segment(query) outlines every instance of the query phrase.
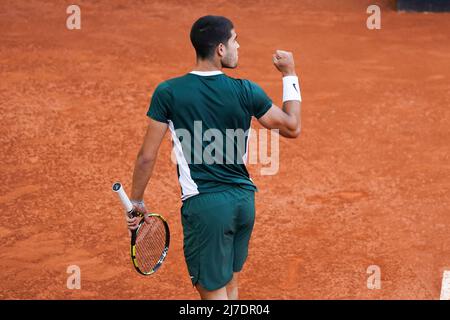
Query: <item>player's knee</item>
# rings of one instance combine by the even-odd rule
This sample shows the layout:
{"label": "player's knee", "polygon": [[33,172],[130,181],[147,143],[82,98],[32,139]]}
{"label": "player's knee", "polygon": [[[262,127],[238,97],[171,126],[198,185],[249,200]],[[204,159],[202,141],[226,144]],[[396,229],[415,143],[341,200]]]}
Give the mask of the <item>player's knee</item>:
{"label": "player's knee", "polygon": [[204,288],[199,284],[198,283],[195,287],[199,293],[202,300],[228,300],[228,297],[227,292],[225,287],[215,290],[208,290]]}

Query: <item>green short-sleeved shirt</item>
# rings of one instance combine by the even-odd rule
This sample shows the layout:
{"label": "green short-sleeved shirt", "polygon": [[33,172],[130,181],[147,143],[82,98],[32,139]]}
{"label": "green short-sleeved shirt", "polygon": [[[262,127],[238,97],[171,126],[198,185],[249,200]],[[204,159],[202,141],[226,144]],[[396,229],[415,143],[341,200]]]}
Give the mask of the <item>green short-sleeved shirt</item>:
{"label": "green short-sleeved shirt", "polygon": [[147,115],[154,120],[167,123],[172,134],[175,155],[177,160],[177,169],[183,200],[200,193],[213,192],[225,190],[235,185],[239,185],[250,190],[256,190],[245,166],[247,155],[251,120],[252,116],[259,118],[267,112],[272,105],[272,101],[257,84],[248,80],[236,79],[217,71],[200,73],[194,72],[162,82],[157,87],[152,97]]}

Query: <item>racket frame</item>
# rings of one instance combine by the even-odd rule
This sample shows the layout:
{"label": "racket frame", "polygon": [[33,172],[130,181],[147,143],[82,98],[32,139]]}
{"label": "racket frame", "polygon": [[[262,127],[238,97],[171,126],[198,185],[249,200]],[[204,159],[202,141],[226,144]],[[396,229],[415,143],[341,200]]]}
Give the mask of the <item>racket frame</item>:
{"label": "racket frame", "polygon": [[[132,262],[134,267],[139,274],[146,276],[150,275],[157,271],[162,264],[168,252],[170,241],[170,234],[168,224],[166,220],[160,215],[155,213],[145,213],[150,217],[154,217],[160,219],[163,223],[165,230],[166,239],[165,240],[165,247],[156,265],[152,269],[151,271],[147,272],[140,270],[137,262],[136,255],[136,241],[138,233],[143,223],[145,223],[145,219],[142,219],[139,224],[137,229],[131,231],[131,238],[130,253]],[[120,182],[115,182],[112,187],[112,190],[118,195],[127,215],[131,218],[139,216],[142,218],[144,215],[135,210],[122,185]]]}

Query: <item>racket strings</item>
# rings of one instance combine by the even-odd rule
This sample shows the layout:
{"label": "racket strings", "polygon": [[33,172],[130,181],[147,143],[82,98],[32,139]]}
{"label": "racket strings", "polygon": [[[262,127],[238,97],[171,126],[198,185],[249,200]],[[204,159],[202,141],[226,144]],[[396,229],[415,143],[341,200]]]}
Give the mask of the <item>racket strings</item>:
{"label": "racket strings", "polygon": [[142,235],[139,239],[136,244],[136,257],[138,264],[139,268],[144,272],[149,272],[155,267],[159,260],[164,249],[165,236],[160,230],[157,229],[153,230],[142,230],[144,231]]}
{"label": "racket strings", "polygon": [[149,272],[153,270],[160,260],[166,244],[166,232],[164,224],[162,220],[156,217],[149,217],[149,223],[144,222],[139,229],[136,241],[136,259],[140,270],[144,272]]}

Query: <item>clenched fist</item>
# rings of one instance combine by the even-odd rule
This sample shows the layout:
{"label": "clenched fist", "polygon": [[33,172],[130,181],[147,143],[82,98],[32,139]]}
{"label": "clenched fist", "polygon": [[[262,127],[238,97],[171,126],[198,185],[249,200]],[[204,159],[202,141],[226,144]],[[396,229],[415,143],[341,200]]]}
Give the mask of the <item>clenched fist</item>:
{"label": "clenched fist", "polygon": [[276,50],[276,54],[273,54],[273,62],[276,68],[281,72],[283,76],[294,76],[296,75],[295,70],[295,65],[293,55],[291,52],[280,50]]}

